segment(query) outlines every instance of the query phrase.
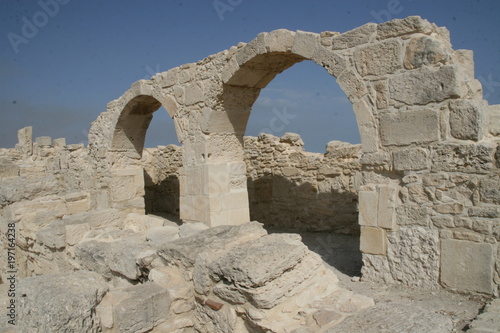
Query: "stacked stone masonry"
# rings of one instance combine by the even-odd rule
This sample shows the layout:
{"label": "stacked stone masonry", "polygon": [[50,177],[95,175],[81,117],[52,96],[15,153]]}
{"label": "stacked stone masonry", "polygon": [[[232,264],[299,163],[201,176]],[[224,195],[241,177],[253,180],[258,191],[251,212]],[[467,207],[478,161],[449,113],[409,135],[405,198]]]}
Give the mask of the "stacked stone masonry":
{"label": "stacked stone masonry", "polygon": [[[109,103],[106,110],[93,122],[89,135],[89,145],[66,145],[64,139],[38,138],[33,141],[30,127],[19,130],[16,149],[0,149],[0,210],[3,247],[8,223],[15,223],[21,274],[26,277],[56,272],[63,274],[88,267],[79,258],[88,258],[85,253],[115,253],[95,238],[109,227],[109,240],[129,216],[142,216],[147,211],[162,210],[170,214],[178,214],[183,222],[203,222],[206,226],[243,225],[251,219],[264,220],[270,226],[307,230],[333,230],[343,233],[360,233],[360,248],[363,254],[363,279],[432,287],[441,286],[449,289],[497,295],[500,279],[500,107],[483,101],[481,84],[475,79],[472,51],[452,49],[448,31],[417,16],[378,24],[370,23],[345,33],[278,30],[258,35],[255,39],[210,56],[196,63],[187,64],[136,82],[119,98]],[[352,103],[361,138],[360,146],[329,142],[325,154],[306,153],[299,137],[291,133],[279,138],[267,135],[247,139],[244,135],[251,108],[261,90],[279,73],[305,59],[315,62],[333,76]],[[144,149],[145,134],[153,113],[162,105],[173,119],[181,149],[172,146]],[[115,267],[112,257],[99,265],[99,275],[112,280],[118,274],[124,282],[144,276],[135,265]],[[206,258],[212,277],[231,273],[212,263],[215,258]],[[147,219],[132,226],[133,232],[145,232],[140,225],[157,226]],[[223,299],[230,294],[237,297],[233,290],[220,291],[212,291]],[[110,302],[126,302],[126,297],[116,294]],[[86,252],[80,245],[84,240],[92,249]],[[315,218],[307,220],[309,209],[315,212]],[[205,297],[196,307],[207,304]],[[1,268],[7,267],[2,256]],[[132,251],[129,258],[140,255]]]}

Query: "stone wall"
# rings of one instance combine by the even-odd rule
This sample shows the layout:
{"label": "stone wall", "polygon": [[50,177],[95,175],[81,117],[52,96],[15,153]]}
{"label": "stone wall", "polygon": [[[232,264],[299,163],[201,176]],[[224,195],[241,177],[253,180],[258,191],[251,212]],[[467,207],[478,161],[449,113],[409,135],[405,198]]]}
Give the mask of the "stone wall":
{"label": "stone wall", "polygon": [[245,137],[244,143],[251,218],[261,222],[268,228],[315,231],[328,230],[350,234],[359,234],[358,211],[358,192],[361,178],[360,151],[360,145],[353,145],[336,141],[328,143],[325,154],[305,152],[302,139],[296,134],[288,133],[280,138],[267,134],[262,134],[258,137]]}

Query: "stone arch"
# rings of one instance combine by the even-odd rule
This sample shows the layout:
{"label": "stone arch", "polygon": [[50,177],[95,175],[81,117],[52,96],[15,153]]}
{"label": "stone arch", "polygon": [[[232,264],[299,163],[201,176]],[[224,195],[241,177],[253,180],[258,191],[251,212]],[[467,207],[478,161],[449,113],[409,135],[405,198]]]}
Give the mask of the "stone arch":
{"label": "stone arch", "polygon": [[145,191],[144,169],[141,163],[146,133],[154,113],[163,105],[171,117],[175,121],[177,106],[173,98],[163,92],[161,88],[152,80],[138,80],[119,98],[109,103],[106,112],[102,113],[92,125],[89,134],[89,148],[95,168],[100,174],[98,178],[100,187],[106,189],[107,206],[122,209],[129,211],[144,213],[145,205],[144,199]]}
{"label": "stone arch", "polygon": [[[368,92],[362,79],[351,65],[349,57],[341,53],[329,49],[323,45],[325,38],[331,38],[332,33],[324,33],[320,34],[300,31],[294,32],[283,29],[279,29],[268,33],[261,33],[253,40],[239,49],[232,57],[226,67],[222,70],[223,90],[221,97],[221,107],[227,118],[222,117],[217,112],[207,115],[205,122],[205,132],[212,133],[222,128],[226,131],[233,131],[239,136],[244,133],[250,110],[262,89],[273,80],[275,76],[301,61],[308,60],[319,65],[335,78],[346,95],[353,104],[353,108],[360,133],[362,148],[364,152],[376,152],[378,148],[378,141],[376,123],[370,103],[364,100]],[[226,123],[226,126],[221,126],[221,121]],[[246,123],[240,123],[241,119]]]}

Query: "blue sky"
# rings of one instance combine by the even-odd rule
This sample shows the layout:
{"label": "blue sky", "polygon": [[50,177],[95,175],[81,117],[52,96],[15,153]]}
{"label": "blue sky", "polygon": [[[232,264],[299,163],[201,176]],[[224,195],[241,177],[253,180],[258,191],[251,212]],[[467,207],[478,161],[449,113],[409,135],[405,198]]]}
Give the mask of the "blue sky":
{"label": "blue sky", "polygon": [[[297,1],[285,0],[53,0],[8,0],[0,2],[0,147],[13,147],[17,140],[16,129],[31,125],[35,136],[66,137],[68,143],[86,142],[86,134],[92,121],[104,110],[108,102],[121,96],[135,81],[189,62],[194,62],[237,44],[250,41],[261,32],[282,28],[318,32],[326,30],[344,32],[369,22],[382,22],[390,19],[418,15],[450,30],[454,49],[470,49],[475,51],[476,75],[483,83],[484,95],[490,104],[500,104],[500,0],[396,0],[344,1],[322,0]],[[307,150],[322,152],[328,140],[339,140],[358,143],[359,137],[351,106],[333,78],[320,67],[310,62],[301,62],[279,75],[262,92],[254,106],[247,130],[247,135],[256,135],[263,130],[279,136],[288,131],[302,134]],[[147,146],[176,143],[172,120],[161,109],[155,114],[147,136]]]}

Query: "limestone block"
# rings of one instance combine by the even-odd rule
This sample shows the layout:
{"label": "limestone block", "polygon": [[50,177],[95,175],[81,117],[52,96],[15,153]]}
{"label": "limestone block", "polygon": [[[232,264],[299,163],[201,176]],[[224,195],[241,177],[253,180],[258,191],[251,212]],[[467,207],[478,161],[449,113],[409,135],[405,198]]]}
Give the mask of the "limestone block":
{"label": "limestone block", "polygon": [[170,96],[168,95],[164,97],[161,102],[163,107],[164,107],[171,118],[173,118],[177,113],[179,106],[175,100],[173,96]]}
{"label": "limestone block", "polygon": [[[202,193],[211,195],[216,194],[221,194],[228,193],[229,189],[230,181],[230,168],[229,164],[220,164],[216,165],[203,165],[201,186],[204,188]],[[188,180],[188,186],[189,184],[189,178]]]}
{"label": "limestone block", "polygon": [[465,80],[459,72],[459,68],[455,65],[441,66],[437,68],[425,67],[392,76],[389,80],[389,87],[391,99],[408,105],[423,105],[434,102],[440,102],[446,99],[460,97],[465,94]]}
{"label": "limestone block", "polygon": [[65,227],[61,224],[55,225],[49,228],[41,230],[37,232],[37,241],[52,249],[59,250],[65,248],[66,244],[66,231]]}
{"label": "limestone block", "polygon": [[97,314],[103,323],[104,328],[103,332],[146,332],[151,330],[169,318],[169,311],[171,300],[168,290],[164,289],[153,282],[147,282],[130,287],[111,291],[106,295],[101,303],[97,308]]}
{"label": "limestone block", "polygon": [[110,188],[111,198],[113,202],[121,202],[131,200],[139,196],[144,194],[144,177],[142,168],[132,168],[130,169],[121,169],[113,170],[110,183]]}
{"label": "limestone block", "polygon": [[406,225],[410,226],[414,225],[427,227],[429,225],[429,221],[430,213],[427,207],[425,207],[409,204],[411,205],[404,205],[397,207],[396,212],[397,210],[397,221],[399,225]]}
{"label": "limestone block", "polygon": [[245,190],[236,192],[233,191],[222,195],[221,200],[222,198],[222,209],[227,210],[242,208],[248,208],[248,193],[245,188]]}
{"label": "limestone block", "polygon": [[362,226],[368,226],[377,227],[378,200],[378,196],[376,191],[359,191],[359,224]]}
{"label": "limestone block", "polygon": [[480,102],[473,100],[468,100],[460,99],[458,100],[454,100],[450,102],[450,125],[451,135],[455,138],[465,140],[472,140],[477,141],[482,139],[483,135],[484,122],[483,118],[486,112],[486,103],[482,101]]}
{"label": "limestone block", "polygon": [[406,283],[411,286],[417,286],[427,288],[434,288],[438,285],[439,275],[439,264],[440,260],[439,255],[439,231],[420,226],[402,226],[398,232],[388,234],[388,253],[390,272],[396,277],[404,277]]}
{"label": "limestone block", "polygon": [[243,46],[243,47],[238,49],[237,53],[235,55],[235,59],[237,60],[237,64],[240,66],[244,65],[245,63],[253,58],[257,55],[262,53],[266,51],[266,39],[268,33],[260,33],[257,37],[248,43]]}
{"label": "limestone block", "polygon": [[41,147],[46,146],[52,146],[52,141],[51,137],[47,136],[43,136],[41,137],[37,137],[35,140],[36,144]]}
{"label": "limestone block", "polygon": [[53,140],[53,144],[55,148],[64,148],[65,145],[66,147],[66,139],[64,138],[58,138]]}
{"label": "limestone block", "polygon": [[441,242],[441,282],[445,287],[461,290],[480,292],[489,294],[493,293],[493,245],[486,243],[477,243],[468,241],[448,239],[443,239]]}
{"label": "limestone block", "polygon": [[159,247],[164,243],[172,241],[179,238],[179,228],[171,226],[162,226],[160,227],[155,227],[151,228],[146,231],[146,238],[149,244],[155,248]]}
{"label": "limestone block", "polygon": [[382,23],[377,26],[377,39],[385,39],[387,38],[401,36],[413,33],[419,33],[430,34],[432,31],[432,24],[418,16],[412,16],[402,19],[396,19],[386,22]]}
{"label": "limestone block", "polygon": [[497,175],[495,176],[488,177],[480,181],[479,190],[480,194],[480,198],[482,202],[500,205],[500,176]]}
{"label": "limestone block", "polygon": [[408,145],[414,143],[420,144],[424,143],[433,142],[439,140],[439,118],[437,112],[432,110],[420,109],[421,110],[404,111],[396,113],[385,113],[380,116],[380,132],[382,144],[386,146],[394,145],[399,146]]}
{"label": "limestone block", "polygon": [[197,233],[177,239],[170,243],[166,244],[158,250],[158,254],[168,263],[176,263],[176,265],[189,269],[192,268],[199,254],[214,248],[223,247],[228,247],[233,244],[259,238],[267,234],[260,223],[256,222],[251,222],[238,226],[231,226],[225,225],[207,229],[206,231]]}
{"label": "limestone block", "polygon": [[[241,208],[231,209],[227,211],[227,224],[232,225],[240,225],[244,223],[246,223],[250,221],[250,214],[248,206],[248,199],[246,203],[247,206]],[[216,227],[217,224],[212,225]]]}
{"label": "limestone block", "polygon": [[385,184],[378,187],[378,210],[377,218],[378,226],[389,230],[393,230],[397,228],[396,221],[396,212],[398,189],[397,185],[391,184]]}
{"label": "limestone block", "polygon": [[449,57],[447,50],[441,42],[434,38],[423,35],[420,35],[411,39],[406,49],[404,60],[404,65],[406,69],[413,69],[421,67],[425,65],[433,65],[437,63],[444,63]]}
{"label": "limestone block", "polygon": [[66,225],[64,226],[65,230],[66,237],[66,241],[68,245],[73,246],[77,244],[83,239],[85,234],[90,230],[90,226],[89,223],[82,223],[80,224],[72,224]]}
{"label": "limestone block", "polygon": [[[269,309],[283,301],[286,293],[289,298],[300,290],[301,283],[314,273],[314,267],[318,268],[321,264],[316,256],[309,257],[307,247],[298,239],[285,234],[273,234],[258,239],[252,242],[248,242],[234,247],[231,251],[209,265],[210,274],[217,282],[222,278],[232,281],[232,286],[251,299],[250,302],[258,308]],[[259,263],[256,264],[255,258],[260,258]],[[286,274],[293,270],[295,274]]]}
{"label": "limestone block", "polygon": [[18,297],[18,324],[20,332],[64,332],[68,331],[79,332],[99,332],[99,322],[94,310],[108,289],[104,280],[99,274],[85,271],[79,271],[74,273],[53,275],[46,275],[22,279],[18,285],[19,294],[25,297]]}
{"label": "limestone block", "polygon": [[331,51],[324,48],[317,48],[313,54],[310,59],[316,63],[323,67],[327,70],[329,74],[337,78],[340,76],[345,69],[347,65],[347,60],[343,57]]}
{"label": "limestone block", "polygon": [[408,149],[396,151],[393,152],[393,165],[395,170],[400,171],[416,171],[428,169],[429,165],[428,157],[429,153],[427,150],[420,148],[411,148],[413,149]]}
{"label": "limestone block", "polygon": [[20,166],[16,165],[9,161],[2,159],[0,159],[0,178],[7,178],[18,177],[20,174]]}
{"label": "limestone block", "polygon": [[136,280],[142,275],[136,263],[136,259],[137,255],[146,250],[151,248],[142,237],[127,237],[114,241],[103,241],[95,240],[85,241],[81,243],[76,247],[75,254],[77,261],[86,269],[98,272],[109,280],[114,274],[118,274],[132,280]]}
{"label": "limestone block", "polygon": [[332,38],[332,50],[338,50],[350,48],[363,44],[368,43],[371,37],[377,29],[377,24],[369,23],[362,26],[341,34]]}
{"label": "limestone block", "polygon": [[387,251],[387,241],[386,232],[384,229],[372,227],[367,227],[361,227],[360,246],[360,250],[364,253],[371,254],[386,255]]}
{"label": "limestone block", "polygon": [[[376,121],[373,114],[372,109],[362,98],[353,104],[353,110],[355,114],[361,139],[361,146],[363,153],[373,153],[377,152],[379,148],[379,138],[377,126]],[[363,154],[362,156],[368,155],[367,154]]]}
{"label": "limestone block", "polygon": [[464,207],[462,203],[443,203],[445,204],[441,204],[434,206],[434,210],[439,213],[444,214],[451,214],[455,215],[460,214],[463,212]]}
{"label": "limestone block", "polygon": [[173,94],[177,103],[181,105],[184,105],[185,103],[185,89],[183,86],[175,85],[173,88]]}
{"label": "limestone block", "polygon": [[356,101],[368,93],[368,91],[362,79],[358,76],[354,70],[350,69],[351,70],[346,70],[337,78],[337,82],[348,98],[352,102]]}
{"label": "limestone block", "polygon": [[269,32],[265,37],[265,43],[266,47],[269,52],[290,52],[294,43],[295,34],[296,33],[285,29],[280,29]]}
{"label": "limestone block", "polygon": [[67,209],[67,215],[71,215],[84,212],[89,211],[91,207],[89,195],[84,192],[74,192],[65,196],[65,198]]}
{"label": "limestone block", "polygon": [[167,88],[172,86],[178,83],[178,73],[180,68],[176,67],[160,74],[161,76],[161,84],[162,88]]}
{"label": "limestone block", "polygon": [[179,237],[186,237],[193,234],[203,231],[209,228],[206,224],[202,223],[191,222],[189,223],[183,223],[179,228]]}
{"label": "limestone block", "polygon": [[20,151],[20,152],[29,156],[33,154],[32,130],[32,129],[31,125],[30,127],[25,127],[17,131],[18,140],[18,144],[16,145],[16,149]]}
{"label": "limestone block", "polygon": [[489,131],[492,135],[499,136],[500,136],[500,105],[489,105],[488,107],[489,119]]}
{"label": "limestone block", "polygon": [[84,212],[76,214],[64,216],[63,221],[65,225],[89,224],[92,229],[107,226],[116,226],[122,224],[123,213],[116,209],[98,209],[88,212]]}
{"label": "limestone block", "polygon": [[196,69],[196,65],[193,63],[189,63],[180,66],[180,71],[178,72],[178,76],[179,84],[182,84],[187,83],[193,80],[195,76]]}
{"label": "limestone block", "polygon": [[374,75],[384,75],[391,74],[402,68],[402,64],[401,60],[402,56],[402,46],[400,42],[396,40],[390,40],[372,44],[356,49],[354,53],[354,59],[356,67],[361,76]]}
{"label": "limestone block", "polygon": [[185,105],[191,105],[204,101],[205,97],[204,91],[202,86],[200,82],[197,82],[186,85],[185,90]]}
{"label": "limestone block", "polygon": [[300,176],[301,172],[300,169],[293,167],[283,167],[281,170],[283,176],[288,177],[293,177]]}
{"label": "limestone block", "polygon": [[432,171],[458,172],[471,173],[477,173],[481,174],[488,173],[494,166],[494,162],[493,157],[494,147],[485,143],[483,144],[466,145],[456,144],[448,144],[435,146],[431,151]]}
{"label": "limestone block", "polygon": [[376,94],[376,105],[378,109],[386,109],[389,105],[389,92],[387,80],[380,80],[382,81],[377,81],[374,83],[374,87]]}
{"label": "limestone block", "polygon": [[134,213],[129,213],[125,219],[123,223],[123,228],[131,230],[135,232],[144,232],[149,229],[157,227],[162,227],[165,221],[165,219],[156,216],[150,215],[145,215]]}
{"label": "limestone block", "polygon": [[316,49],[320,47],[319,38],[320,36],[316,33],[307,32],[299,30],[295,32],[295,36],[293,44],[292,49],[291,48],[292,53],[300,55],[306,58],[310,59],[316,51]]}

